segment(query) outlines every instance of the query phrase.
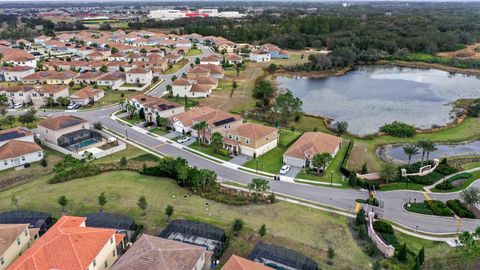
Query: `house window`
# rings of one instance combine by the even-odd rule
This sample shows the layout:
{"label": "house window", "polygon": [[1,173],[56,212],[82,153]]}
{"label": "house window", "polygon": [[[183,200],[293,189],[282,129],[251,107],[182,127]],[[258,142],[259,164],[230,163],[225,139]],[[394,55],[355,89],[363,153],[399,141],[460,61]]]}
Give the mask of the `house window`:
{"label": "house window", "polygon": [[25,156],[22,156],[21,160],[22,158],[22,161],[25,161]]}
{"label": "house window", "polygon": [[42,152],[38,152],[38,157],[41,157],[42,156]]}
{"label": "house window", "polygon": [[113,236],[110,240],[110,243],[113,244]]}
{"label": "house window", "polygon": [[266,135],[265,140],[268,141],[269,139],[268,135],[267,137]]}
{"label": "house window", "polygon": [[228,134],[228,138],[230,139],[234,139],[233,138],[232,134]]}
{"label": "house window", "polygon": [[245,139],[245,143],[248,144],[250,144],[250,139],[246,138],[248,139]]}
{"label": "house window", "polygon": [[116,250],[113,250],[113,257],[117,256],[116,255]]}
{"label": "house window", "polygon": [[93,267],[97,266],[96,265],[96,260],[94,258],[93,263]]}
{"label": "house window", "polygon": [[17,238],[16,243],[17,241],[17,245],[20,245],[20,238]]}
{"label": "house window", "polygon": [[240,141],[240,137],[238,136],[236,136],[235,139],[236,141]]}
{"label": "house window", "polygon": [[106,260],[104,264],[105,268],[109,267],[108,266],[108,261]]}
{"label": "house window", "polygon": [[0,257],[0,265],[4,265],[4,261],[3,257]]}
{"label": "house window", "polygon": [[24,235],[27,236],[28,234],[28,230],[26,228],[24,231]]}
{"label": "house window", "polygon": [[8,161],[6,160],[4,160],[4,165],[8,165]]}

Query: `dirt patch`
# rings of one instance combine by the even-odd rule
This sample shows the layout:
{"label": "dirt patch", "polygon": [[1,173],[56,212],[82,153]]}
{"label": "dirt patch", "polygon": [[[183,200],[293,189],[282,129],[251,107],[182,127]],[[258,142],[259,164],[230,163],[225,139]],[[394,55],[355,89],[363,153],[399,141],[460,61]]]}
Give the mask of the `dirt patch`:
{"label": "dirt patch", "polygon": [[458,179],[451,182],[451,184],[455,187],[457,187],[463,184],[467,179]]}
{"label": "dirt patch", "polygon": [[445,52],[439,53],[436,55],[442,57],[446,57],[453,58],[451,57],[462,59],[473,59],[477,60],[480,59],[480,43],[475,43],[477,44],[470,45],[463,49],[451,52]]}
{"label": "dirt patch", "polygon": [[363,165],[367,163],[367,168],[369,172],[379,171],[379,162],[377,162],[378,157],[376,156],[374,152],[370,151],[364,143],[356,141],[354,144],[347,163],[348,168],[356,171],[360,171]]}

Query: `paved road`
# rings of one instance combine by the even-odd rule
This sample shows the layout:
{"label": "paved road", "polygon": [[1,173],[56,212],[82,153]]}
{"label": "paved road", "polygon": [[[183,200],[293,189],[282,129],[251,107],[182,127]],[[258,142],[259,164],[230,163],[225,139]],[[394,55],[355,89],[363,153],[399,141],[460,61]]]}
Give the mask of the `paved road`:
{"label": "paved road", "polygon": [[202,50],[202,54],[194,56],[186,57],[185,58],[189,60],[189,63],[184,66],[176,72],[175,73],[163,75],[161,76],[164,80],[162,83],[149,93],[149,95],[155,96],[159,96],[166,91],[166,86],[172,83],[172,77],[175,76],[179,78],[180,77],[190,69],[190,64],[195,62],[196,57],[200,58],[204,56],[212,53],[211,49],[205,46],[201,45],[199,45],[198,49]]}
{"label": "paved road", "polygon": [[[129,139],[161,154],[176,157],[183,157],[193,166],[209,169],[215,171],[220,179],[246,184],[250,182],[252,178],[258,178],[259,176],[246,172],[237,170],[203,158],[169,144],[165,144],[153,137],[130,128],[123,124],[113,120],[109,117],[110,113],[119,109],[115,106],[93,111],[68,113],[64,114],[74,114],[92,121],[99,121],[106,127],[124,136],[128,132]],[[392,191],[390,192],[377,192],[378,198],[384,201],[384,211],[383,218],[389,219],[399,224],[422,232],[442,234],[457,232],[457,222],[452,218],[433,217],[406,212],[401,207],[406,203],[415,199],[419,202],[425,199],[421,192],[407,191]],[[353,212],[355,205],[354,200],[358,198],[367,198],[368,194],[366,191],[307,185],[295,183],[275,181],[271,180],[269,185],[272,191],[301,199],[323,204],[348,211]],[[474,220],[462,219],[460,231],[466,230],[472,231],[480,225],[480,220]],[[459,197],[458,193],[448,194],[441,194],[431,193],[430,197],[444,201]],[[480,187],[480,180],[474,184]]]}

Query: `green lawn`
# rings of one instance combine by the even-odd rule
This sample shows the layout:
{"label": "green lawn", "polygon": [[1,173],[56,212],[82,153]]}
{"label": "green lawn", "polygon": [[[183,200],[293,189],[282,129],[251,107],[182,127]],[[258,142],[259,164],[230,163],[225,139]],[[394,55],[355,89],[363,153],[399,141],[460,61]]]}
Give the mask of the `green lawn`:
{"label": "green lawn", "polygon": [[136,125],[141,123],[144,122],[144,121],[137,116],[138,117],[132,116],[134,117],[127,116],[125,117],[119,119],[121,119],[133,125]]}
{"label": "green lawn", "polygon": [[133,146],[130,144],[126,144],[126,149],[107,156],[93,161],[93,162],[98,164],[103,163],[117,162],[118,161],[123,157],[127,157],[125,158],[130,159],[146,154],[146,152],[138,148]]}
{"label": "green lawn", "polygon": [[196,142],[189,146],[189,147],[196,150],[201,152],[210,156],[212,156],[225,161],[232,159],[231,157],[222,155],[214,152],[214,148],[212,146],[208,146],[206,147],[202,146],[197,142]]}
{"label": "green lawn", "polygon": [[[296,139],[300,137],[301,133],[297,132],[293,132],[289,130],[281,129],[280,132],[279,145],[275,148],[264,154],[258,158],[258,170],[267,172],[275,174],[278,174],[280,169],[283,165],[283,154],[288,148]],[[257,159],[253,159],[243,164],[242,166],[257,170]]]}
{"label": "green lawn", "polygon": [[175,73],[179,70],[189,62],[188,59],[186,59],[184,58],[177,63],[173,64],[172,68],[170,68],[164,71],[162,74],[170,74]]}
{"label": "green lawn", "polygon": [[480,167],[480,162],[471,162],[473,163],[468,163],[463,165],[462,168],[465,170],[469,170],[471,169]]}
{"label": "green lawn", "polygon": [[[174,181],[168,179],[145,176],[132,172],[119,171],[57,184],[47,184],[48,177],[42,177],[24,185],[0,193],[0,211],[13,209],[10,198],[14,195],[18,197],[20,208],[50,212],[55,218],[61,215],[61,209],[57,202],[58,196],[65,195],[69,201],[67,208],[69,215],[81,215],[98,211],[97,196],[104,191],[108,201],[104,211],[127,215],[135,219],[139,224],[143,224],[147,233],[156,235],[167,225],[167,220],[163,213],[167,205],[174,205],[173,219],[188,219],[212,223],[226,230],[227,234],[231,235],[231,224],[235,218],[242,218],[245,223],[244,229],[239,237],[233,237],[222,261],[232,253],[246,257],[259,239],[256,232],[262,224],[266,224],[267,233],[263,241],[299,251],[319,262],[321,266],[326,265],[328,246],[335,249],[334,267],[340,269],[354,268],[359,269],[370,269],[370,264],[374,262],[366,256],[355,241],[347,225],[349,218],[285,202],[279,202],[272,205],[251,205],[243,207],[224,205],[203,199],[176,185]],[[145,196],[148,203],[147,215],[143,216],[135,204],[140,196]],[[204,205],[208,201],[209,207]]]}
{"label": "green lawn", "polygon": [[153,128],[149,130],[149,132],[159,135],[164,135],[168,133],[169,132],[164,129],[165,128],[160,128],[156,127],[157,128]]}
{"label": "green lawn", "polygon": [[380,190],[383,191],[403,190],[407,190],[422,191],[424,185],[413,183],[408,183],[408,189],[405,182],[398,182],[394,183],[384,184],[380,185]]}
{"label": "green lawn", "polygon": [[192,49],[194,48],[191,49],[184,55],[188,57],[191,56],[201,55],[202,53],[203,52],[199,49]]}
{"label": "green lawn", "polygon": [[480,171],[476,171],[471,173],[471,177],[470,177],[460,185],[457,186],[452,189],[448,190],[442,190],[435,188],[432,189],[433,192],[445,193],[449,192],[453,192],[460,191],[468,187],[469,185],[475,181],[480,179]]}
{"label": "green lawn", "polygon": [[404,206],[405,210],[412,212],[417,213],[428,215],[434,215],[434,214],[428,207],[425,203],[421,202],[422,203],[412,203],[411,202],[410,207],[406,204]]}
{"label": "green lawn", "polygon": [[297,178],[302,179],[317,181],[324,182],[331,182],[331,173],[333,172],[332,182],[335,183],[345,184],[342,181],[343,176],[340,170],[341,163],[344,156],[347,150],[348,146],[348,142],[344,141],[339,151],[335,156],[328,166],[325,175],[318,176],[312,173],[300,172],[297,176]]}

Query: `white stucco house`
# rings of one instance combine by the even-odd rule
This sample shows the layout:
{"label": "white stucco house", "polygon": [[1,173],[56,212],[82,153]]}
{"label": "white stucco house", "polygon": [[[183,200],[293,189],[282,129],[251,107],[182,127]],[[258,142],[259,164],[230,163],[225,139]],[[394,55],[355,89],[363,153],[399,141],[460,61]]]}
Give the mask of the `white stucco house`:
{"label": "white stucco house", "polygon": [[151,70],[150,69],[140,68],[134,68],[126,72],[126,83],[129,84],[139,84],[143,85],[151,83],[153,78],[153,74]]}
{"label": "white stucco house", "polygon": [[265,51],[251,51],[249,55],[249,60],[255,62],[267,62],[271,60],[271,54]]}

